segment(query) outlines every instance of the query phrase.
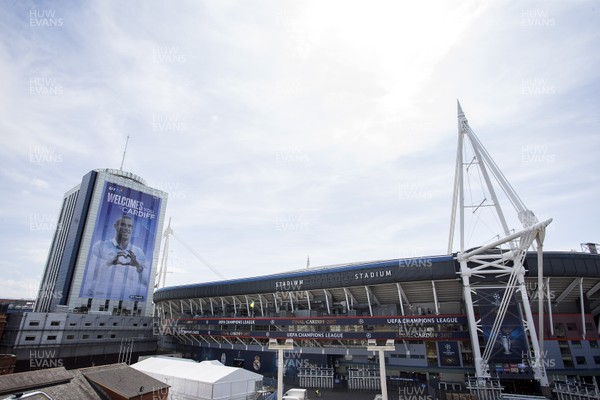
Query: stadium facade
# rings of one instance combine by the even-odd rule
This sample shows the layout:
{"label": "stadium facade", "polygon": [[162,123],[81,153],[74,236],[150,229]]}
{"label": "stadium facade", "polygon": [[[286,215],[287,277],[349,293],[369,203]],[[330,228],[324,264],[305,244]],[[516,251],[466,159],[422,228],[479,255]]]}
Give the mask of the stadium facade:
{"label": "stadium facade", "polygon": [[[284,352],[287,377],[306,384],[311,379],[319,386],[343,384],[353,387],[370,384],[375,391],[378,383],[364,378],[378,375],[376,356],[366,349],[370,341],[394,341],[395,350],[385,353],[388,385],[392,388],[410,381],[430,384],[432,391],[448,385],[464,385],[466,375],[474,375],[473,342],[470,335],[459,265],[455,255],[391,260],[306,269],[282,274],[164,288],[155,292],[154,299],[161,321],[160,332],[170,339],[174,348],[197,360],[218,359],[228,365],[241,366],[265,375],[274,374],[276,366],[275,352],[268,350],[270,339],[294,339],[294,350]],[[545,301],[543,361],[550,380],[576,376],[588,381],[600,371],[600,342],[597,319],[600,309],[600,255],[575,252],[544,252]],[[498,339],[490,360],[492,376],[497,376],[509,390],[525,393],[536,393],[536,387],[530,357],[530,336],[518,317],[524,308],[515,295],[501,335]],[[477,317],[480,321],[497,312],[499,294],[506,286],[506,278],[499,277],[495,289],[488,284],[473,297]],[[524,264],[527,271],[524,288],[528,292],[532,309],[537,309],[537,253],[528,253]],[[486,329],[476,334],[484,345]],[[323,374],[319,381],[316,370]]]}

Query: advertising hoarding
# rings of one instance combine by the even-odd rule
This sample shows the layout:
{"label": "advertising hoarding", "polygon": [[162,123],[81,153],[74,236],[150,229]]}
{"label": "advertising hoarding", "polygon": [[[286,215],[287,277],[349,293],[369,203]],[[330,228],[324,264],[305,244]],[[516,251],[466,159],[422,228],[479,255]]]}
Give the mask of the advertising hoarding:
{"label": "advertising hoarding", "polygon": [[80,293],[80,297],[145,302],[150,282],[153,256],[159,220],[161,201],[159,197],[145,193],[110,182],[105,182],[92,237],[92,246],[88,256]]}

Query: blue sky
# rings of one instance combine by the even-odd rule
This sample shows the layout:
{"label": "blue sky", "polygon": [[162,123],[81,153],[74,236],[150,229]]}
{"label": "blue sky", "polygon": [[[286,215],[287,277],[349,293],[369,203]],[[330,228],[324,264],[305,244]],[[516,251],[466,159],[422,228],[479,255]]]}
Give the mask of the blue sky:
{"label": "blue sky", "polygon": [[[229,278],[285,271],[305,267],[308,254],[313,266],[349,262],[446,253],[456,147],[456,98],[460,100],[470,124],[527,206],[541,218],[555,218],[546,237],[546,250],[580,250],[580,242],[599,242],[600,59],[600,1],[564,1],[426,2],[274,1],[250,2],[2,2],[0,16],[0,213],[1,273],[6,279],[0,297],[33,297],[40,281],[62,198],[92,168],[119,168],[126,136],[131,136],[124,168],[143,177],[151,185],[171,193],[167,209],[177,235]],[[181,245],[173,240],[168,284],[210,281],[218,278]],[[485,235],[472,238],[474,245],[491,240]]]}

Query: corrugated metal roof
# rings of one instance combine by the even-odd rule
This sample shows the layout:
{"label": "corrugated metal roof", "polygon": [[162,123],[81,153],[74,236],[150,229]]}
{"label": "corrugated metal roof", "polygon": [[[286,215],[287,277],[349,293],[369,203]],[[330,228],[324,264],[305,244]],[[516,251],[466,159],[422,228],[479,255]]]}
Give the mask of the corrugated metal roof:
{"label": "corrugated metal roof", "polygon": [[157,391],[168,388],[169,385],[125,364],[113,364],[82,369],[80,371],[85,378],[94,383],[117,393],[126,398],[130,398]]}
{"label": "corrugated metal roof", "polygon": [[65,369],[64,367],[57,367],[59,368],[54,368],[3,375],[0,376],[0,394],[15,393],[21,391],[26,391],[34,388],[38,388],[68,382],[73,378],[73,374]]}

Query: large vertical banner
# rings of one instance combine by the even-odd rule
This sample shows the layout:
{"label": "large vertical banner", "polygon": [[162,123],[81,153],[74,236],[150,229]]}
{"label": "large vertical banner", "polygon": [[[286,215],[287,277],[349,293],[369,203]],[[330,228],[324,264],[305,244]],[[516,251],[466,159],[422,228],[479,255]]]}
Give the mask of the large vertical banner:
{"label": "large vertical banner", "polygon": [[92,238],[92,245],[88,258],[79,297],[145,302],[150,282],[154,247],[159,221],[161,198],[109,182],[105,182],[104,188]]}
{"label": "large vertical banner", "polygon": [[[508,363],[522,363],[523,355],[528,353],[527,339],[524,330],[518,303],[517,303],[514,293],[509,302],[508,308],[498,335],[494,344],[490,359],[490,364],[495,363],[502,365]],[[485,345],[490,340],[491,332],[505,289],[477,288],[478,303]]]}

